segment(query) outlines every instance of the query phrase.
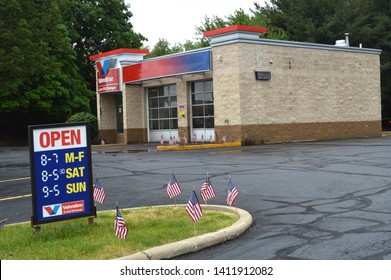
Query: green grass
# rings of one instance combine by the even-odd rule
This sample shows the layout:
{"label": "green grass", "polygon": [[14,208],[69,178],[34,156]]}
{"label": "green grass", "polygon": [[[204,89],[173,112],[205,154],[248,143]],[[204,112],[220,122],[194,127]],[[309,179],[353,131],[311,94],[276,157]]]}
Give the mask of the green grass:
{"label": "green grass", "polygon": [[38,235],[28,223],[11,225],[0,229],[0,259],[35,260],[88,260],[111,259],[134,253],[156,246],[165,244],[210,232],[229,226],[238,220],[238,215],[217,211],[203,210],[203,215],[199,221],[194,224],[183,207],[150,207],[134,210],[121,210],[122,215],[129,230],[126,240],[115,237],[114,228],[115,211],[99,212],[93,224],[89,225],[87,218],[83,218],[41,225],[41,230]]}

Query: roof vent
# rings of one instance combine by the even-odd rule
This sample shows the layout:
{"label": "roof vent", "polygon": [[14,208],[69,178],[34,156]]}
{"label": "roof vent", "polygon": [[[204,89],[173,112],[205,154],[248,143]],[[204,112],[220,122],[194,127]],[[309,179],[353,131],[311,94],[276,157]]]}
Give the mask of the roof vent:
{"label": "roof vent", "polygon": [[335,46],[345,46],[343,47],[347,46],[345,40],[338,40],[335,42]]}
{"label": "roof vent", "polygon": [[345,47],[349,47],[350,43],[349,42],[349,33],[345,33],[345,40],[337,40],[335,44],[335,46]]}
{"label": "roof vent", "polygon": [[347,47],[351,46],[350,45],[349,38],[349,33],[345,33],[345,42]]}

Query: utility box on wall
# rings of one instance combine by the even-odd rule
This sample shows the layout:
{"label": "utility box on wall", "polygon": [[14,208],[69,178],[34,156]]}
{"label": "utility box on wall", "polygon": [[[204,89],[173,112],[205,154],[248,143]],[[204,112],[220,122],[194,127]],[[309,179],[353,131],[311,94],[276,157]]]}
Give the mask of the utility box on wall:
{"label": "utility box on wall", "polygon": [[256,80],[270,80],[271,78],[271,72],[269,71],[255,71],[255,74]]}

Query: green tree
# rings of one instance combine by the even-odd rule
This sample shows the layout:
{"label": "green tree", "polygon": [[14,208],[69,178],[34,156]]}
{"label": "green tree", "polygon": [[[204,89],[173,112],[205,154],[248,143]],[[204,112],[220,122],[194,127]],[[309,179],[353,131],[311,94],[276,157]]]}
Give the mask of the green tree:
{"label": "green tree", "polygon": [[382,0],[271,0],[264,10],[271,24],[282,29],[286,30],[290,40],[330,44],[334,44],[336,39],[341,39],[346,31],[350,34],[350,46],[356,46],[363,45],[363,47],[382,49],[381,62],[382,106],[382,112],[383,118],[391,118],[391,32],[391,2]]}
{"label": "green tree", "polygon": [[44,123],[63,122],[71,115],[77,112],[91,112],[91,103],[95,109],[95,70],[92,63],[89,59],[90,55],[122,47],[133,48],[138,48],[142,46],[142,41],[146,40],[142,35],[133,32],[130,20],[132,14],[122,0],[0,0],[0,130],[2,135],[20,135],[25,137],[27,132],[26,126],[30,124]]}
{"label": "green tree", "polygon": [[[266,10],[258,4],[254,2],[254,8],[250,10],[249,14],[246,13],[241,9],[234,11],[233,14],[227,15],[225,21],[222,17],[214,16],[211,18],[205,16],[204,21],[200,26],[196,27],[196,34],[201,35],[206,31],[208,31],[216,29],[234,25],[245,25],[265,27],[268,29],[268,32],[261,36],[273,39],[282,39],[280,40],[288,39],[288,35],[286,33],[282,28],[272,25],[269,20],[267,14],[267,10]],[[209,40],[203,37],[200,42],[203,47],[209,45]]]}
{"label": "green tree", "polygon": [[[341,0],[295,0],[291,1],[281,0],[271,0],[271,4],[266,6],[264,10],[272,25],[282,28],[288,33],[290,40],[312,42],[334,44],[335,40],[345,33],[347,25],[354,20],[356,16],[360,14],[356,3],[352,5],[351,1]],[[357,0],[363,2],[369,0]]]}
{"label": "green tree", "polygon": [[0,130],[4,132],[25,135],[27,131],[26,125],[35,123],[64,121],[68,115],[77,110],[89,111],[89,99],[91,94],[81,76],[75,63],[76,53],[71,47],[67,29],[62,20],[62,16],[58,1],[52,0],[42,1],[36,0],[32,1],[18,0],[0,0],[0,99]]}
{"label": "green tree", "polygon": [[88,121],[90,124],[90,134],[91,140],[93,143],[97,143],[99,130],[98,127],[98,120],[96,116],[90,113],[86,112],[79,112],[75,114],[71,116],[70,116],[66,122],[68,123],[77,122],[83,122]]}
{"label": "green tree", "polygon": [[63,0],[63,4],[62,9],[64,17],[64,21],[69,31],[71,43],[77,54],[77,63],[84,78],[88,83],[90,88],[95,90],[95,72],[93,64],[88,57],[94,54],[104,52],[120,48],[142,48],[142,42],[147,40],[143,35],[133,32],[133,27],[130,20],[133,15],[129,9],[129,5],[125,5],[124,0]]}
{"label": "green tree", "polygon": [[224,19],[215,15],[211,17],[205,16],[204,19],[200,26],[196,26],[195,36],[199,38],[194,41],[187,40],[182,44],[178,44],[173,47],[171,47],[169,42],[165,39],[160,39],[146,58],[150,58],[158,56],[180,52],[184,50],[191,50],[210,46],[209,39],[203,36],[204,32],[238,24],[264,27],[268,27],[268,33],[262,36],[272,39],[288,39],[287,33],[281,28],[271,25],[266,13],[266,10],[256,3],[254,3],[254,9],[250,9],[250,14],[247,14],[241,9],[235,11]]}
{"label": "green tree", "polygon": [[197,41],[186,40],[184,44],[183,45],[183,49],[186,50],[191,50],[198,49],[204,47],[202,43],[203,42]]}
{"label": "green tree", "polygon": [[164,39],[160,38],[159,40],[154,46],[152,50],[146,57],[147,58],[151,58],[170,54],[182,52],[186,50],[191,50],[196,49],[201,47],[196,43],[195,43],[190,40],[186,40],[184,44],[177,44],[177,43],[173,46],[169,43],[167,39]]}
{"label": "green tree", "polygon": [[229,25],[225,20],[220,17],[216,16],[209,17],[205,16],[204,21],[200,26],[196,26],[196,33],[200,38],[197,44],[202,47],[206,47],[209,46],[209,39],[204,37],[203,34],[204,32],[213,30],[225,27]]}
{"label": "green tree", "polygon": [[155,44],[152,50],[146,57],[147,58],[149,58],[156,57],[173,53],[171,49],[170,44],[167,39],[159,38],[158,42]]}

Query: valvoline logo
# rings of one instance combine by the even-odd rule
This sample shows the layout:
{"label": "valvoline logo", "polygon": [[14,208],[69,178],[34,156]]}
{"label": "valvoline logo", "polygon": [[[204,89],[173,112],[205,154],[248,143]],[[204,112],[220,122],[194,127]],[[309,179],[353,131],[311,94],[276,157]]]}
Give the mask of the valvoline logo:
{"label": "valvoline logo", "polygon": [[50,205],[42,206],[42,213],[44,218],[48,217],[52,217],[62,215],[62,209],[61,204],[53,204],[55,205]]}
{"label": "valvoline logo", "polygon": [[102,77],[106,76],[108,73],[109,69],[114,68],[116,63],[116,59],[107,59],[103,61],[98,61],[97,60],[96,65],[98,69],[99,75]]}

